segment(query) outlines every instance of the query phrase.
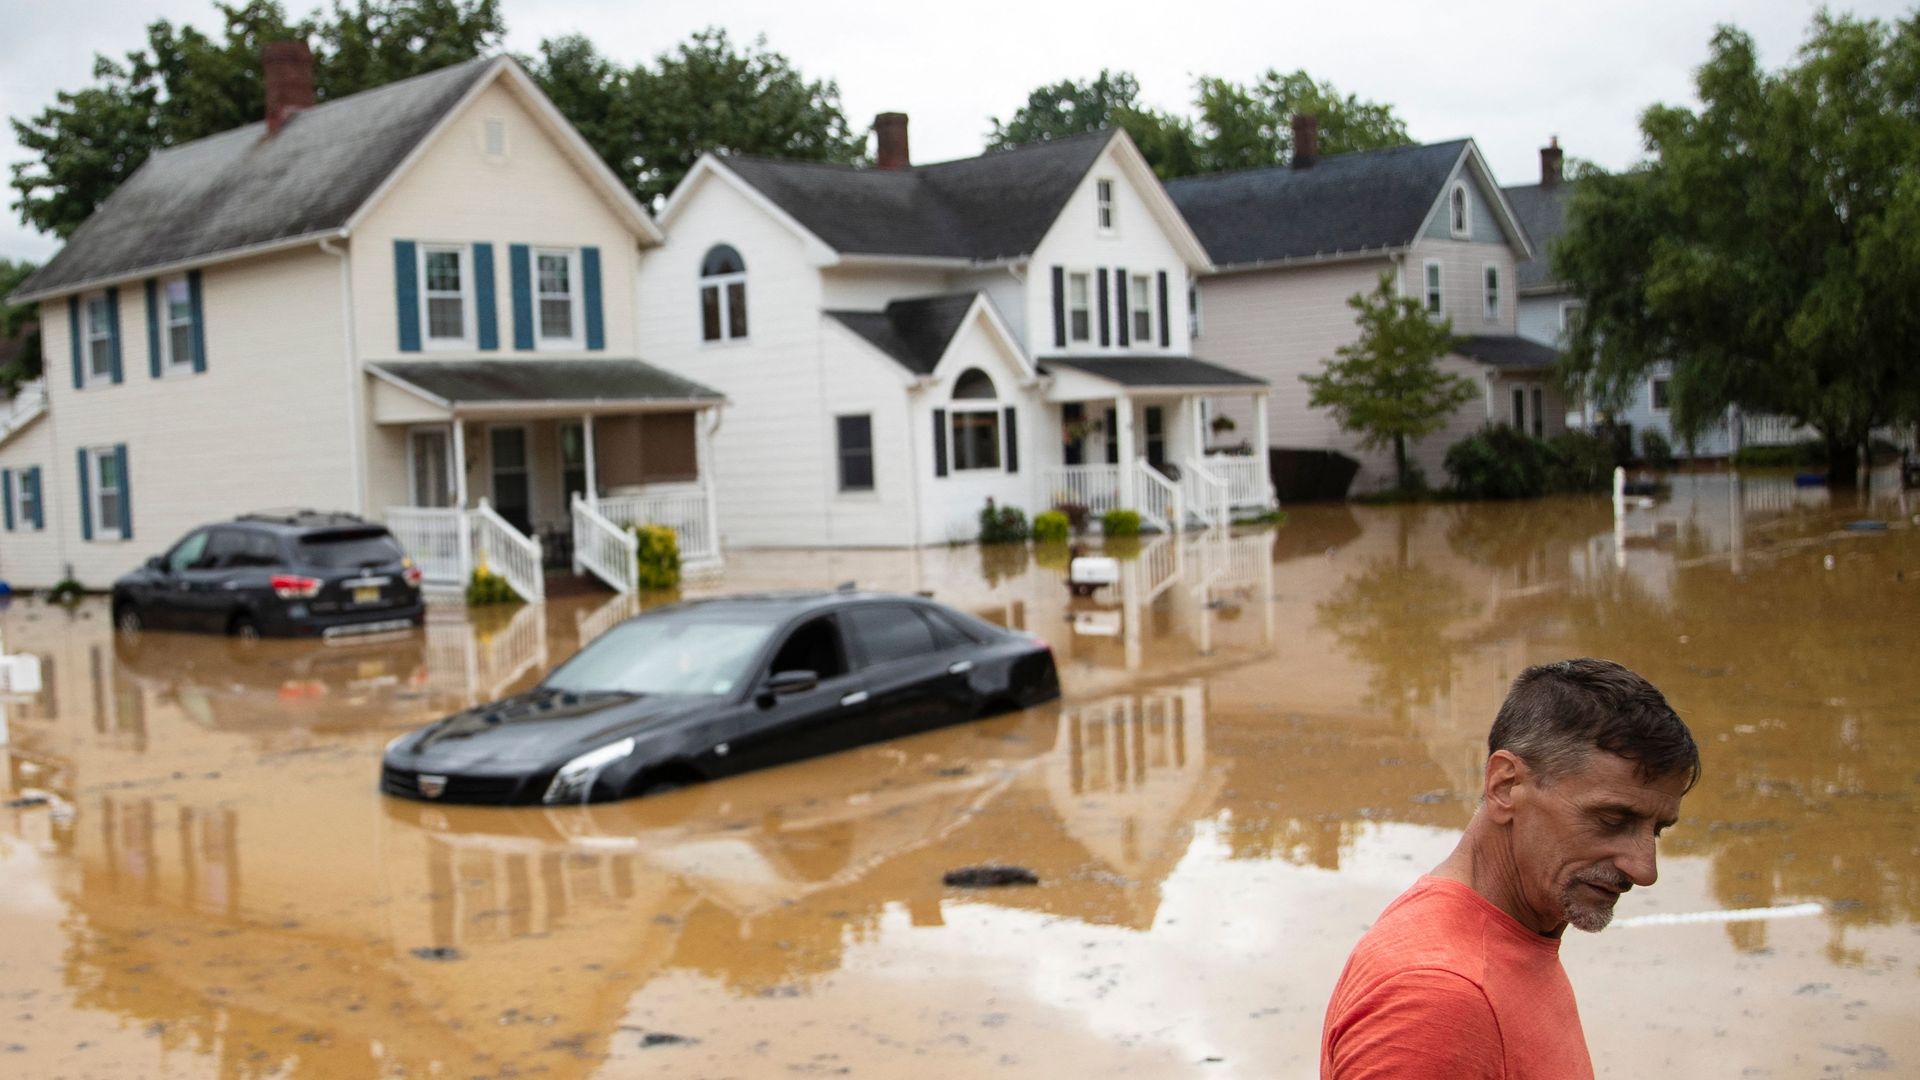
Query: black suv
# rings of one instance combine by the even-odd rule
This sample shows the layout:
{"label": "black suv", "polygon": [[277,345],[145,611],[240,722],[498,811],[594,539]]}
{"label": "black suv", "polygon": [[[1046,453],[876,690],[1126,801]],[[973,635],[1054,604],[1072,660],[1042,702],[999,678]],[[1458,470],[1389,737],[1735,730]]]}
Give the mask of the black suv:
{"label": "black suv", "polygon": [[196,528],[172,548],[116,582],[111,593],[114,624],[128,634],[146,628],[208,631],[249,639],[261,636],[335,635],[405,629],[419,625],[425,615],[420,588],[421,574],[385,527],[350,514],[297,510],[245,514],[230,522]]}

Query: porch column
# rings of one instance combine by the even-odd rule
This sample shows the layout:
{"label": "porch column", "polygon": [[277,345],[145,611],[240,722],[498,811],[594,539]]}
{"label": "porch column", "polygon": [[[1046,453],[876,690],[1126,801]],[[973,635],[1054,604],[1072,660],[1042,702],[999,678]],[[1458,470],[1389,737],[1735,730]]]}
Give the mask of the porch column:
{"label": "porch column", "polygon": [[597,507],[598,486],[597,481],[597,468],[594,437],[594,414],[588,413],[583,416],[583,440],[585,500],[590,507]]}
{"label": "porch column", "polygon": [[452,441],[454,457],[454,490],[457,507],[463,510],[467,507],[468,494],[466,483],[466,455],[464,439],[464,424],[456,414],[452,421]]}
{"label": "porch column", "polygon": [[1117,442],[1119,500],[1121,507],[1137,510],[1137,473],[1133,415],[1133,403],[1127,395],[1122,394],[1115,397],[1115,424],[1116,430],[1113,434]]}
{"label": "porch column", "polygon": [[1206,457],[1208,433],[1204,421],[1204,399],[1196,395],[1185,398],[1188,421],[1192,432],[1193,456],[1195,461],[1203,463]]}
{"label": "porch column", "polygon": [[713,477],[713,460],[712,437],[718,426],[719,418],[717,407],[710,406],[695,413],[696,455],[696,473],[704,498],[704,512],[706,540],[706,557],[718,559],[720,548],[716,493]]}
{"label": "porch column", "polygon": [[1261,496],[1264,504],[1270,507],[1276,505],[1278,501],[1273,488],[1270,472],[1269,431],[1269,393],[1254,394],[1255,428],[1253,449],[1256,460],[1256,474],[1259,479]]}

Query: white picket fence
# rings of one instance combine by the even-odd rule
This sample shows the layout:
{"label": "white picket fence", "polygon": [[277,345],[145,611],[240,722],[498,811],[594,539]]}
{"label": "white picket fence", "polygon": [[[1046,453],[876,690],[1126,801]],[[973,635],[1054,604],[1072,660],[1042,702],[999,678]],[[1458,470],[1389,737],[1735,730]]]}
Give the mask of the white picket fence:
{"label": "white picket fence", "polygon": [[705,484],[693,484],[640,493],[605,496],[595,501],[594,508],[601,517],[617,525],[642,524],[666,525],[674,529],[679,542],[683,570],[694,573],[718,567],[721,560],[712,492]]}
{"label": "white picket fence", "polygon": [[1073,504],[1086,507],[1094,519],[1111,509],[1121,508],[1119,476],[1119,466],[1110,464],[1080,464],[1050,467],[1043,470],[1043,478],[1053,505]]}
{"label": "white picket fence", "polygon": [[471,572],[472,560],[471,529],[467,527],[464,512],[455,508],[389,507],[384,513],[386,524],[401,546],[421,570],[427,584],[464,587]]}

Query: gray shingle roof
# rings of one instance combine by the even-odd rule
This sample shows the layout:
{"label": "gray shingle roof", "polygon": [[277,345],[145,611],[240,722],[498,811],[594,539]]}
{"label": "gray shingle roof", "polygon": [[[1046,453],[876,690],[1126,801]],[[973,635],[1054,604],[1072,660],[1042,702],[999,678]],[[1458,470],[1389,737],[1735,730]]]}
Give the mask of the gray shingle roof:
{"label": "gray shingle roof", "polygon": [[1498,368],[1516,370],[1546,369],[1554,366],[1560,355],[1555,349],[1528,339],[1512,336],[1480,335],[1457,339],[1454,348],[1455,353]]}
{"label": "gray shingle roof", "polygon": [[1534,247],[1535,257],[1518,265],[1516,269],[1517,287],[1522,290],[1548,290],[1558,284],[1551,271],[1550,258],[1551,245],[1565,229],[1567,204],[1572,194],[1572,184],[1563,181],[1552,186],[1528,185],[1502,188],[1503,192]]}
{"label": "gray shingle roof", "polygon": [[916,374],[931,374],[975,301],[978,293],[958,293],[893,301],[881,312],[862,312],[831,310],[824,313],[840,322]]}
{"label": "gray shingle roof", "polygon": [[78,228],[60,252],[19,286],[18,295],[48,294],[91,283],[137,276],[143,271],[198,258],[337,229],[343,226],[451,107],[497,62],[484,57],[328,102],[297,113],[276,136],[267,139],[262,121],[155,153]]}
{"label": "gray shingle roof", "polygon": [[719,402],[725,398],[720,392],[662,370],[637,359],[592,359],[588,360],[509,360],[386,362],[368,365],[372,369],[457,407],[556,401],[588,403]]}
{"label": "gray shingle roof", "polygon": [[1219,268],[1406,246],[1416,237],[1469,141],[1459,141],[1340,154],[1320,159],[1308,168],[1274,167],[1176,179],[1166,183],[1167,190]]}
{"label": "gray shingle roof", "polygon": [[1130,357],[1118,358],[1048,357],[1040,364],[1043,371],[1055,366],[1068,368],[1128,387],[1267,386],[1266,380],[1204,361],[1187,357]]}
{"label": "gray shingle roof", "polygon": [[1031,254],[1114,133],[1101,131],[949,162],[891,170],[746,157],[725,157],[723,164],[838,252],[990,260]]}

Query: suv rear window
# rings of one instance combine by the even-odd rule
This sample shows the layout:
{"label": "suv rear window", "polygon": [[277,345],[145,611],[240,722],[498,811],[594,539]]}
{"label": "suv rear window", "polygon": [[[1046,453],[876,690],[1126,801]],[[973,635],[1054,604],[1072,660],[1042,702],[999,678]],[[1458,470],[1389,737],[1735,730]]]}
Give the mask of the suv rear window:
{"label": "suv rear window", "polygon": [[392,535],[383,529],[369,530],[335,531],[314,534],[300,538],[298,547],[301,560],[308,564],[328,568],[356,568],[401,561],[405,553]]}

